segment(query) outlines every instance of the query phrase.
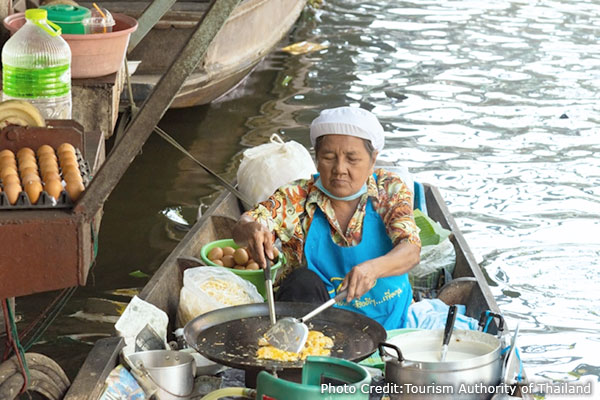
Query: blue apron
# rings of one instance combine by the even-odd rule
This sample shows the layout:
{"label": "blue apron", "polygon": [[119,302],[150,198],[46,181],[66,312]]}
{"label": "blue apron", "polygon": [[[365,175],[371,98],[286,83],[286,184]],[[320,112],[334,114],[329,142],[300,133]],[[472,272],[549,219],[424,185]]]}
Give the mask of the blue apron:
{"label": "blue apron", "polygon": [[[365,261],[385,255],[394,247],[388,235],[384,223],[373,207],[369,197],[366,206],[366,213],[364,217],[362,239],[358,245],[350,247],[341,247],[332,241],[329,222],[318,206],[308,232],[304,248],[308,268],[315,272],[325,284],[330,296],[334,297],[347,273],[355,266]],[[406,327],[407,310],[412,301],[412,291],[407,274],[377,279],[377,284],[360,298],[354,300],[350,303],[337,304],[336,307],[346,309],[363,314],[381,323],[386,330]]]}

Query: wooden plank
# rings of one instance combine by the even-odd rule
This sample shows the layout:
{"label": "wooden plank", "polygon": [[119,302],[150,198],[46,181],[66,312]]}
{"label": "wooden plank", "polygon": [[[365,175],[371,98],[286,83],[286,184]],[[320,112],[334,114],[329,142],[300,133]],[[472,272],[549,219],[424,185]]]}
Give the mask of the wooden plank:
{"label": "wooden plank", "polygon": [[104,383],[109,374],[118,364],[118,359],[119,353],[124,346],[124,339],[117,336],[98,340],[87,357],[83,365],[65,396],[63,400],[97,400],[102,393],[104,387]]}
{"label": "wooden plank", "polygon": [[172,6],[177,1],[173,0],[153,0],[138,19],[138,29],[132,33],[128,47],[127,53],[131,52],[154,26]]}

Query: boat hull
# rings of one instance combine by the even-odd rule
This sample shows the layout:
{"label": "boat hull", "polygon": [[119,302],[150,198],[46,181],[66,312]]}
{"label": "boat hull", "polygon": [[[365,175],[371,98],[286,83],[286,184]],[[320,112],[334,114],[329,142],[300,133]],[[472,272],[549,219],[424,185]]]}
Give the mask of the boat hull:
{"label": "boat hull", "polygon": [[[185,237],[171,253],[142,290],[139,297],[153,304],[167,313],[171,322],[168,331],[173,331],[175,318],[179,301],[179,295],[182,284],[182,274],[177,259],[183,256],[198,256],[203,245],[214,240],[231,237],[232,228],[243,211],[239,202],[231,193],[224,192],[194,225]],[[489,310],[496,313],[500,312],[496,302],[483,273],[476,261],[458,226],[449,211],[440,193],[436,187],[424,184],[428,215],[447,229],[452,231],[450,238],[456,250],[456,266],[452,277],[462,283],[450,292],[454,301],[466,305],[467,315],[478,318],[482,311]],[[75,393],[92,392],[103,386],[106,375],[101,375],[110,369],[97,358],[102,356],[106,363],[116,366],[115,359],[122,346],[122,339],[110,338],[98,341],[70,389]],[[80,398],[73,396],[69,397],[70,391],[64,399],[73,400]],[[96,369],[93,380],[89,371],[94,371],[94,365]],[[495,328],[490,327],[490,333],[495,333]],[[104,351],[96,351],[98,347]]]}
{"label": "boat hull", "polygon": [[[225,94],[237,85],[265,56],[271,52],[290,30],[306,4],[306,0],[244,0],[234,10],[209,47],[203,61],[186,81],[171,105],[172,108],[190,107],[209,103]],[[134,98],[138,104],[147,97],[188,39],[198,21],[202,18],[204,11],[202,3],[190,3],[187,11],[184,2],[178,5],[177,11],[170,11],[165,15],[128,56],[129,60],[142,61],[132,78]],[[139,18],[140,10],[128,10],[126,3],[110,3],[117,11]]]}

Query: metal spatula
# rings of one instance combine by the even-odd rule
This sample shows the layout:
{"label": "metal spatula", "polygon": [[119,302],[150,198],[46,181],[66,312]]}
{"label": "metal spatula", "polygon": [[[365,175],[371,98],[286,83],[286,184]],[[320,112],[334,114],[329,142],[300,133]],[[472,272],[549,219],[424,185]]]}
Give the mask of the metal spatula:
{"label": "metal spatula", "polygon": [[281,319],[265,333],[265,337],[269,344],[281,350],[298,353],[305,345],[308,335],[308,328],[305,322],[326,309],[330,307],[347,296],[347,290],[343,290],[334,297],[299,319],[291,317],[286,317]]}
{"label": "metal spatula", "polygon": [[266,266],[264,269],[264,274],[267,299],[268,304],[270,321],[273,327],[276,323],[276,317],[274,303],[273,285],[271,273],[271,262],[269,258],[265,254]]}

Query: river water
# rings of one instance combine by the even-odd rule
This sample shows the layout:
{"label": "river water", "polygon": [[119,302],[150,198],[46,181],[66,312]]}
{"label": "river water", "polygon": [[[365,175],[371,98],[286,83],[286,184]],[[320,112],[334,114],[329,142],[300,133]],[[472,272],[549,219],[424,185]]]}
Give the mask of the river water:
{"label": "river water", "polygon": [[[598,91],[600,87],[600,5],[590,1],[372,1],[328,0],[321,9],[305,11],[288,41],[308,40],[329,46],[325,50],[293,57],[277,50],[256,70],[238,91],[221,101],[207,106],[169,112],[160,124],[194,154],[228,179],[234,178],[241,150],[267,141],[273,131],[308,146],[307,127],[322,108],[345,105],[362,106],[377,114],[387,133],[382,159],[405,163],[417,179],[438,186],[489,279],[492,290],[511,328],[520,323],[519,347],[529,377],[571,381],[600,379],[600,320],[597,307],[600,302],[600,146],[598,142]],[[157,137],[150,138],[106,204],[97,263],[88,286],[79,290],[37,349],[49,351],[73,376],[94,340],[111,333],[111,323],[93,321],[103,309],[89,298],[124,300],[117,289],[140,288],[148,278],[131,276],[132,271],[152,274],[196,218],[198,204],[205,208],[221,189],[213,180]]]}

